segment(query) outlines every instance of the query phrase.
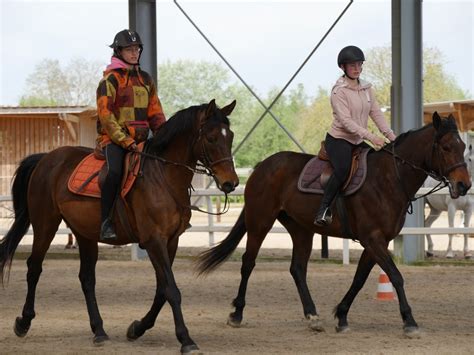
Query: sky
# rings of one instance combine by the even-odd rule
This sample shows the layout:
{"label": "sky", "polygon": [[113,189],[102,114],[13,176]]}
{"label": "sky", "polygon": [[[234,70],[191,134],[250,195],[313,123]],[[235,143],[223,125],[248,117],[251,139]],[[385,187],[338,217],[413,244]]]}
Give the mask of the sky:
{"label": "sky", "polygon": [[[288,1],[198,1],[182,0],[178,2],[249,85],[262,95],[272,88],[282,88],[310,53],[349,2],[340,0]],[[39,62],[46,58],[59,60],[63,67],[75,58],[103,62],[105,66],[110,59],[111,50],[108,46],[117,32],[128,27],[128,0],[54,0],[0,0],[0,78],[0,105],[17,105],[20,97],[25,91],[25,80]],[[391,41],[391,0],[356,0],[295,79],[289,89],[302,82],[308,94],[316,93],[318,87],[329,89],[340,74],[336,64],[337,52],[346,45],[353,44],[365,50],[379,46],[389,46]],[[425,47],[437,47],[444,55],[446,71],[455,78],[458,84],[474,98],[474,0],[423,0],[423,43]],[[203,60],[225,64],[192,26],[171,0],[157,0],[157,21],[158,63],[180,59]]]}

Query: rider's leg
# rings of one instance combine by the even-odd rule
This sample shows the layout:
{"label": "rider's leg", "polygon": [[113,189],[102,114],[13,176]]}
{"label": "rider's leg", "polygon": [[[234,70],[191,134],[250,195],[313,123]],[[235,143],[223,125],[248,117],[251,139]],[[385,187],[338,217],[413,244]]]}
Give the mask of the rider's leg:
{"label": "rider's leg", "polygon": [[122,177],[123,162],[126,151],[122,148],[114,143],[109,143],[104,149],[104,154],[106,158],[107,166],[107,175],[101,190],[101,219],[102,223],[101,226],[100,241],[115,239],[116,235],[112,223],[112,211],[115,200],[119,190]]}
{"label": "rider's leg", "polygon": [[332,165],[334,169],[334,173],[330,178],[324,190],[324,194],[314,222],[317,226],[324,226],[330,224],[332,221],[332,215],[330,207],[333,201],[336,197],[342,185],[348,177],[350,171],[352,151],[354,147],[354,145],[343,139],[337,139],[328,134],[326,134],[325,146]]}

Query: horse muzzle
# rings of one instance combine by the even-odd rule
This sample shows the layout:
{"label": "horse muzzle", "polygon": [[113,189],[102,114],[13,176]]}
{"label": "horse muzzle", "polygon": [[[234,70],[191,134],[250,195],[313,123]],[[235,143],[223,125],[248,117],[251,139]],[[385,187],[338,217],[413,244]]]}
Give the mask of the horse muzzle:
{"label": "horse muzzle", "polygon": [[471,188],[471,184],[470,182],[466,183],[462,181],[459,181],[454,184],[449,183],[449,187],[450,195],[453,199],[455,199],[461,196],[465,196],[470,188]]}

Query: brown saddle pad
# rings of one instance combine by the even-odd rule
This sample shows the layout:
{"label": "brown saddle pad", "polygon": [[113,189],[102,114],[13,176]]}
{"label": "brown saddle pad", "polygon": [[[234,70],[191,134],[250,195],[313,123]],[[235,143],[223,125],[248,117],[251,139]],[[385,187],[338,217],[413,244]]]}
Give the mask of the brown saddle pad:
{"label": "brown saddle pad", "polygon": [[[73,193],[86,196],[100,198],[101,194],[99,183],[100,178],[105,172],[105,160],[96,158],[95,153],[91,153],[80,162],[71,175],[68,181],[68,189]],[[127,153],[124,165],[124,176],[122,182],[121,196],[124,197],[129,192],[135,181],[139,171],[140,165],[140,154],[135,154]],[[142,151],[145,143],[140,143],[137,150]]]}
{"label": "brown saddle pad", "polygon": [[[298,181],[298,188],[301,192],[319,194],[323,194],[324,190],[321,183],[321,176],[323,172],[328,166],[330,164],[328,161],[322,160],[316,156],[307,162],[300,175]],[[344,185],[348,185],[343,190],[343,195],[347,196],[356,192],[361,187],[365,180],[367,171],[367,155],[370,149],[363,149],[360,154],[359,161],[359,166],[352,176],[351,180]]]}

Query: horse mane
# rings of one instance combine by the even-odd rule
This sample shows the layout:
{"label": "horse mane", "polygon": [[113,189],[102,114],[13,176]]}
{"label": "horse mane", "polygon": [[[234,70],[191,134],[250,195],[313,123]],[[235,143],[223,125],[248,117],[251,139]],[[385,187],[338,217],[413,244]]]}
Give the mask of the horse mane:
{"label": "horse mane", "polygon": [[[160,153],[169,146],[170,142],[172,142],[176,136],[193,128],[195,124],[196,116],[197,118],[199,111],[206,110],[209,104],[205,103],[206,104],[197,105],[188,107],[177,112],[162,125],[155,136],[149,139],[146,144],[147,150],[156,154]],[[229,120],[220,110],[216,110],[214,114],[208,119],[212,122],[221,122],[230,126]]]}
{"label": "horse mane", "polygon": [[[436,133],[438,137],[450,132],[459,130],[455,121],[450,119],[442,118],[440,127]],[[429,123],[422,127],[417,129],[413,129],[406,132],[402,133],[397,137],[395,141],[387,145],[388,147],[395,146],[395,147],[403,142],[408,136],[414,134],[412,133],[420,132],[431,127],[433,127],[433,123]]]}

